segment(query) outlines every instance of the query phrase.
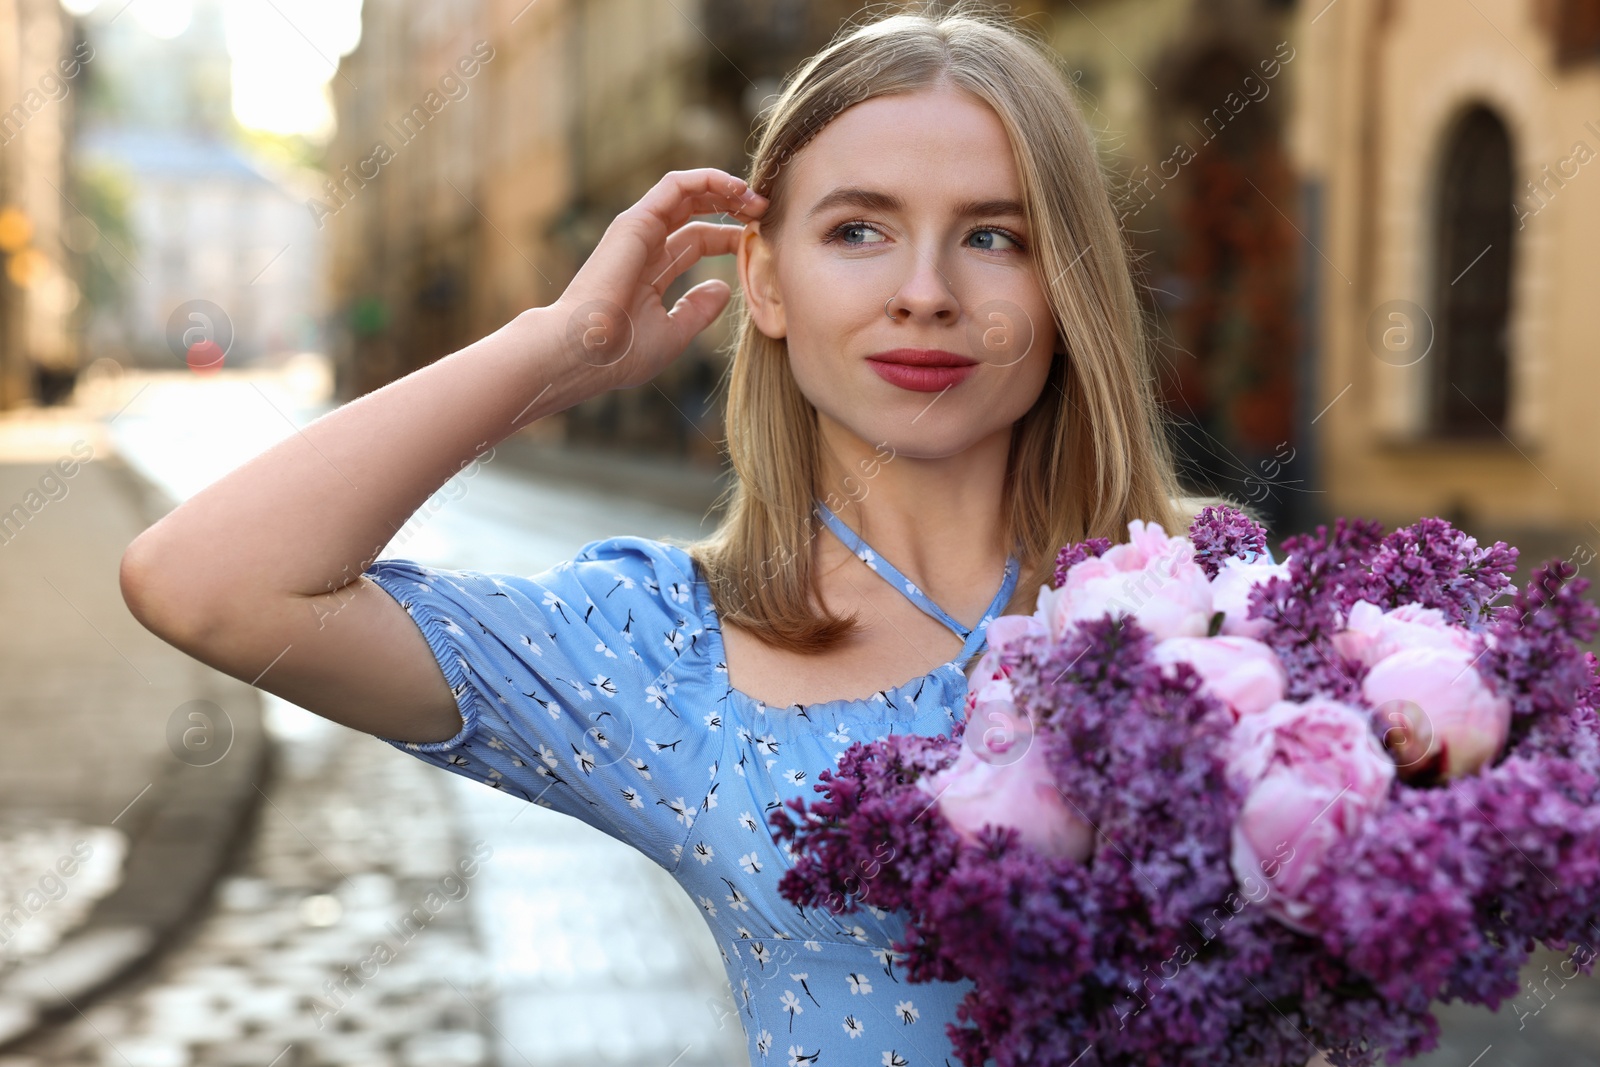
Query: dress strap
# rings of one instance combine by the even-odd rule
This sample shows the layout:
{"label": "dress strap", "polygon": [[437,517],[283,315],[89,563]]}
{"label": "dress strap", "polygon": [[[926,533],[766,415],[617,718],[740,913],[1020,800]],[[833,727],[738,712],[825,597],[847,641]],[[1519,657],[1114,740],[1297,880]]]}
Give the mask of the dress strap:
{"label": "dress strap", "polygon": [[1008,557],[1004,576],[1000,587],[981,620],[975,627],[968,628],[946,612],[889,562],[876,552],[820,499],[815,499],[815,505],[819,516],[850,550],[864,563],[902,593],[924,612],[943,623],[966,642],[958,659],[964,665],[980,652],[985,644],[987,625],[1009,603],[1019,578],[1020,564],[1014,555]]}

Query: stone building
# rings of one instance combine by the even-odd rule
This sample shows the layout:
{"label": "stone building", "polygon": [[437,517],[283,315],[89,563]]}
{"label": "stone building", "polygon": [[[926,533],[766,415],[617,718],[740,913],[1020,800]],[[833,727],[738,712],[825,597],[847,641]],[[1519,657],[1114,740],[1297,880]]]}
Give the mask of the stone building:
{"label": "stone building", "polygon": [[[120,237],[103,218],[85,231],[100,264],[118,270],[117,296],[86,309],[82,323],[85,342],[94,353],[125,365],[168,369],[209,365],[210,352],[191,346],[212,341],[228,367],[318,347],[317,298],[321,291],[322,236],[303,205],[315,188],[310,172],[250,148],[241,138],[232,111],[231,64],[223,0],[199,0],[180,32],[160,37],[112,4],[100,4],[80,19],[96,58],[92,69],[99,90],[87,98],[75,151],[84,181],[110,182],[119,192]],[[90,211],[94,200],[85,192],[76,203]]]}
{"label": "stone building", "polygon": [[327,182],[306,206],[328,245],[330,304],[333,310],[341,396],[358,396],[469,342],[475,326],[467,304],[485,273],[477,257],[485,228],[477,211],[487,116],[486,71],[498,58],[492,44],[474,54],[473,43],[486,42],[483,3],[468,3],[451,10],[414,0],[370,0],[363,4],[361,44],[343,59],[332,83],[338,129],[328,151]]}
{"label": "stone building", "polygon": [[1108,165],[1125,177],[1124,227],[1141,251],[1166,401],[1189,476],[1261,507],[1278,533],[1304,528],[1337,514],[1362,515],[1392,526],[1440,513],[1482,537],[1506,537],[1538,563],[1556,553],[1582,564],[1600,541],[1600,476],[1591,460],[1600,362],[1593,351],[1600,188],[1588,175],[1600,146],[1600,3],[1595,0],[1104,0],[1055,8],[1048,23],[1099,122]]}
{"label": "stone building", "polygon": [[[97,356],[108,356],[125,365],[165,369],[187,367],[190,347],[197,340],[215,342],[226,366],[246,366],[261,359],[316,347],[316,323],[311,311],[319,284],[321,244],[302,203],[314,186],[305,174],[252,157],[227,140],[196,131],[111,127],[85,130],[78,143],[78,156],[86,165],[116,172],[128,190],[129,245],[125,294],[116,306],[97,310],[85,324],[85,341]],[[200,367],[210,366],[197,349],[193,362]]]}
{"label": "stone building", "polygon": [[0,409],[59,398],[70,385],[80,360],[70,316],[80,300],[70,253],[62,238],[73,215],[61,192],[68,187],[68,160],[78,91],[93,53],[77,35],[74,23],[56,0],[0,0],[0,266]]}
{"label": "stone building", "polygon": [[1600,541],[1600,420],[1600,304],[1594,297],[1600,260],[1600,4],[1590,0],[1344,0],[1337,7],[1303,14],[1298,38],[1305,53],[1303,95],[1291,139],[1297,168],[1318,192],[1318,359],[1313,383],[1322,484],[1330,511],[1357,511],[1392,522],[1440,512],[1529,546],[1584,564]]}

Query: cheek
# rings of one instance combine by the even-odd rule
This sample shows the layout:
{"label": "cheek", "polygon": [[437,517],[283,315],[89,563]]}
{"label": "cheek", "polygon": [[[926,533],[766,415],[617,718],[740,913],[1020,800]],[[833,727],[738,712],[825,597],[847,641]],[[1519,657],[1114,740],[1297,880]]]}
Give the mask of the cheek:
{"label": "cheek", "polygon": [[864,328],[873,329],[887,324],[884,305],[895,290],[894,284],[882,275],[882,265],[859,263],[842,264],[822,254],[798,263],[789,260],[779,276],[790,331],[798,330],[822,343],[835,344]]}
{"label": "cheek", "polygon": [[1019,362],[1006,366],[984,367],[970,384],[983,386],[981,392],[975,389],[973,398],[975,408],[997,423],[1014,422],[1032,408],[1048,385],[1051,356],[1049,346],[1041,344],[1040,348],[1031,352]]}
{"label": "cheek", "polygon": [[855,365],[867,352],[881,346],[882,334],[877,316],[883,316],[881,302],[873,304],[873,286],[859,279],[842,278],[824,262],[817,262],[807,271],[798,271],[783,281],[786,339],[790,368],[799,387],[814,404],[842,391],[851,375],[866,369]]}
{"label": "cheek", "polygon": [[789,365],[791,373],[802,394],[817,408],[827,410],[833,406],[830,402],[832,384],[841,375],[840,367],[827,367],[822,356],[826,342],[820,339],[797,336],[792,329],[787,340]]}
{"label": "cheek", "polygon": [[[1009,305],[1010,310],[992,309],[987,317],[975,315],[969,338],[969,351],[987,363],[970,383],[981,386],[974,399],[993,412],[994,418],[1015,421],[1032,407],[1048,384],[1053,362],[1056,340],[1048,309],[1041,302],[1038,308]],[[1022,322],[1023,328],[1008,328],[1007,323]],[[1033,323],[1045,323],[1041,329]]]}

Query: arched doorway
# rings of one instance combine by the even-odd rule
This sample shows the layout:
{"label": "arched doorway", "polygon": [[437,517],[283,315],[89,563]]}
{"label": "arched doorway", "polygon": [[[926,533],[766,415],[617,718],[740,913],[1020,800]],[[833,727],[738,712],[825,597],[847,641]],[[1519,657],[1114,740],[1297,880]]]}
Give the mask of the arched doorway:
{"label": "arched doorway", "polygon": [[1433,286],[1438,358],[1433,364],[1429,425],[1434,435],[1451,437],[1497,436],[1504,431],[1507,408],[1510,306],[1514,223],[1512,148],[1506,125],[1487,107],[1475,106],[1457,121],[1446,140],[1436,187],[1433,237]]}

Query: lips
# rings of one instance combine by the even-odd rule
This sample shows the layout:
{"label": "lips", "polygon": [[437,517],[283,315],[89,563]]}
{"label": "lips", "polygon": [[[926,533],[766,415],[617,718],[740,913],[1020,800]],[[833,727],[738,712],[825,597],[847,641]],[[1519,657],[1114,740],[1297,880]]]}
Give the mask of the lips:
{"label": "lips", "polygon": [[870,355],[868,360],[911,366],[938,367],[962,367],[974,365],[977,361],[948,351],[933,349],[899,348]]}
{"label": "lips", "polygon": [[939,392],[958,384],[976,371],[977,361],[942,350],[901,348],[868,356],[867,363],[881,378],[903,389],[920,392]]}

